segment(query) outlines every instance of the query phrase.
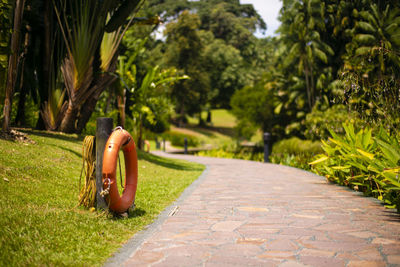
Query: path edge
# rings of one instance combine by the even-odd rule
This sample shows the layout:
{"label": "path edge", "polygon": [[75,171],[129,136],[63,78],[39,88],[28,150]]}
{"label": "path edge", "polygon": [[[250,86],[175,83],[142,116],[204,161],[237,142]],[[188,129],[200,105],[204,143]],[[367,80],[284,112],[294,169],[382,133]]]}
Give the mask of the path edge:
{"label": "path edge", "polygon": [[122,266],[139,248],[144,242],[156,232],[169,216],[170,213],[178,206],[189,196],[190,196],[197,187],[204,181],[207,176],[209,169],[208,165],[203,164],[205,168],[198,178],[189,185],[174,202],[163,210],[156,218],[154,222],[144,227],[144,229],[140,231],[135,234],[104,263],[103,266],[106,267]]}

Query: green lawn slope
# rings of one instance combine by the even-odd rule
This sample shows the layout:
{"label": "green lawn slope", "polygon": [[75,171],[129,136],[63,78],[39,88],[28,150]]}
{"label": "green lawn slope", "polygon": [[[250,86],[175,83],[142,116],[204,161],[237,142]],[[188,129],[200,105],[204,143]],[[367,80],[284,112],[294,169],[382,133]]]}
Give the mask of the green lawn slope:
{"label": "green lawn slope", "polygon": [[[224,109],[212,109],[211,112],[212,121],[209,123],[205,123],[205,125],[199,126],[199,117],[188,117],[188,123],[182,128],[171,126],[170,131],[189,136],[196,138],[198,142],[198,148],[217,148],[224,145],[229,144],[234,142],[234,127],[236,124],[236,119],[228,110]],[[207,116],[207,112],[203,111],[201,115],[204,122],[206,121]],[[175,146],[179,148],[183,148],[183,144],[182,146]]]}
{"label": "green lawn slope", "polygon": [[128,218],[117,219],[104,212],[93,212],[77,207],[79,179],[82,163],[81,154],[82,141],[75,136],[32,131],[28,131],[29,136],[36,144],[0,140],[0,266],[57,266],[61,265],[74,266],[99,266],[135,233],[154,220],[157,215],[177,198],[183,190],[203,172],[204,166],[191,163],[160,158],[149,154],[139,153],[139,180],[135,213]]}

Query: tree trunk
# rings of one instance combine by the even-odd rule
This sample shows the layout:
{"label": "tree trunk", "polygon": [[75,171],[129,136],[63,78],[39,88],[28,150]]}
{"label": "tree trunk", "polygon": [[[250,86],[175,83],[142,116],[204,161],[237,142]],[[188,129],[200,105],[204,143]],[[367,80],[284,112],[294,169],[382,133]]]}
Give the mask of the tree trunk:
{"label": "tree trunk", "polygon": [[79,109],[80,108],[75,107],[72,102],[73,101],[69,101],[67,110],[66,111],[64,117],[61,122],[61,124],[59,130],[62,132],[69,133],[73,133],[76,131],[75,124],[78,115]]}
{"label": "tree trunk", "polygon": [[184,105],[183,100],[181,106],[180,110],[180,114],[178,126],[180,128],[184,126]]}
{"label": "tree trunk", "polygon": [[25,33],[24,48],[23,56],[21,58],[21,67],[20,74],[19,91],[20,91],[18,104],[17,113],[15,120],[15,124],[19,126],[23,126],[26,124],[25,115],[25,109],[26,95],[27,91],[25,85],[24,86],[25,80],[24,81],[25,67],[25,62],[28,51],[29,42],[30,36],[30,26],[27,25],[26,30],[27,28],[27,32]]}
{"label": "tree trunk", "polygon": [[17,114],[15,120],[15,125],[20,126],[25,126],[26,122],[25,117],[25,111],[26,93],[26,89],[23,87],[25,86],[21,86],[19,97],[17,112]]}
{"label": "tree trunk", "polygon": [[126,98],[125,89],[121,90],[123,91],[122,96],[117,96],[118,107],[119,113],[119,120],[120,118],[119,125],[123,128],[125,128],[125,110]]}
{"label": "tree trunk", "polygon": [[308,67],[305,67],[304,72],[306,82],[306,86],[308,102],[309,108],[311,112],[312,109],[311,100],[310,83],[309,78]]}
{"label": "tree trunk", "polygon": [[[50,88],[50,78],[51,74],[50,74],[52,67],[52,58],[54,58],[54,49],[51,43],[53,38],[51,21],[52,13],[52,6],[50,6],[50,0],[45,0],[44,7],[43,23],[44,25],[44,38],[43,47],[46,52],[42,54],[43,60],[43,64],[42,68],[43,74],[43,86],[42,90],[46,90],[48,92]],[[48,100],[46,98],[43,102]]]}
{"label": "tree trunk", "polygon": [[143,128],[141,114],[139,117],[139,127],[138,136],[138,140],[136,146],[137,144],[138,149],[142,150],[143,148],[142,133],[143,135]]}
{"label": "tree trunk", "polygon": [[205,126],[205,123],[203,119],[202,120],[201,112],[202,114],[201,110],[198,115],[199,117],[199,121],[198,126],[201,126],[199,127],[204,126]]}
{"label": "tree trunk", "polygon": [[80,134],[82,132],[90,118],[94,110],[102,92],[113,82],[115,81],[116,77],[106,74],[102,74],[98,81],[99,81],[95,86],[97,87],[84,103],[80,109],[78,122],[77,123],[76,132]]}
{"label": "tree trunk", "polygon": [[44,120],[40,111],[39,114],[38,119],[36,123],[35,129],[40,130],[45,130],[45,125]]}
{"label": "tree trunk", "polygon": [[84,103],[81,108],[79,118],[77,124],[76,131],[78,134],[82,133],[82,132],[90,118],[95,108],[97,102],[101,94],[101,92],[96,92],[90,96]]}
{"label": "tree trunk", "polygon": [[16,0],[16,3],[14,13],[14,21],[13,32],[11,36],[11,54],[9,58],[8,67],[7,78],[5,92],[5,99],[3,113],[4,119],[2,128],[4,132],[10,132],[10,120],[12,105],[12,98],[15,85],[17,77],[18,69],[18,64],[20,41],[21,29],[25,0]]}
{"label": "tree trunk", "polygon": [[111,105],[111,100],[113,96],[113,93],[111,88],[109,88],[109,95],[107,99],[106,100],[106,104],[103,112],[105,113],[103,114],[107,114]]}
{"label": "tree trunk", "polygon": [[[39,106],[41,110],[44,105],[45,101],[48,101],[50,86],[50,71],[52,67],[51,56],[55,57],[54,53],[50,53],[50,51],[53,51],[51,43],[52,37],[52,30],[51,21],[53,8],[50,4],[51,0],[44,0],[43,25],[44,25],[43,32],[40,38],[44,41],[40,43],[41,54],[40,52],[41,62],[42,66],[38,74],[39,88]],[[39,112],[39,116],[38,120],[36,124],[36,129],[41,130],[46,130],[46,125],[42,116],[42,112]]]}
{"label": "tree trunk", "polygon": [[313,68],[311,62],[309,65],[310,72],[311,88],[310,87],[311,95],[311,110],[312,108],[315,104],[315,86],[313,72]]}
{"label": "tree trunk", "polygon": [[206,121],[207,123],[211,123],[212,121],[211,112],[209,108],[207,111],[207,117]]}

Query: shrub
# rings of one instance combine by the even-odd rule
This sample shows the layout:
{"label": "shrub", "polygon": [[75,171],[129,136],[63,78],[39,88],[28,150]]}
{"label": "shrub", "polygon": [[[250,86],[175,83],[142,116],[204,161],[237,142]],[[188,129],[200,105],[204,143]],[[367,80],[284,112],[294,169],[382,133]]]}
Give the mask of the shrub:
{"label": "shrub", "polygon": [[184,146],[184,139],[187,138],[188,144],[188,146],[196,147],[197,146],[201,143],[200,142],[197,137],[194,136],[181,133],[172,131],[168,131],[162,134],[162,135],[165,139],[170,141],[173,146],[180,146],[180,147]]}
{"label": "shrub", "polygon": [[[294,137],[289,139],[283,140],[277,143],[273,147],[272,153],[270,156],[270,162],[272,163],[286,165],[307,170],[311,167],[308,163],[315,155],[322,152],[321,146],[321,142],[314,142],[306,140],[302,140],[296,137]],[[207,156],[225,158],[231,158],[249,160],[264,162],[264,153],[262,147],[256,147],[250,150],[245,147],[238,148],[240,147],[229,145],[224,145],[222,148],[199,152],[197,155],[202,156]]]}
{"label": "shrub", "polygon": [[350,122],[354,123],[358,126],[362,125],[361,124],[360,120],[357,119],[357,114],[354,112],[349,112],[344,105],[337,104],[329,108],[324,110],[320,110],[318,104],[314,107],[311,113],[307,114],[304,124],[306,128],[304,135],[307,139],[314,140],[318,140],[322,139],[325,140],[330,137],[329,131],[331,130],[337,134],[343,134],[344,130],[342,124],[345,122]]}
{"label": "shrub", "polygon": [[367,128],[356,132],[353,124],[343,124],[345,131],[345,136],[340,136],[331,131],[332,138],[329,138],[329,142],[324,142],[322,147],[326,153],[316,156],[314,161],[309,164],[313,166],[313,171],[320,175],[325,176],[328,180],[339,184],[348,186],[367,195],[376,197],[392,208],[400,208],[400,182],[399,178],[400,166],[400,148],[398,136],[391,135],[382,127],[373,135],[372,129]]}
{"label": "shrub", "polygon": [[314,155],[322,152],[321,146],[321,142],[315,142],[308,140],[302,140],[297,137],[293,137],[291,138],[282,140],[278,142],[273,145],[272,153],[274,154],[278,154],[301,155],[308,154]]}
{"label": "shrub", "polygon": [[313,142],[309,140],[302,140],[296,137],[291,138],[282,140],[273,145],[273,147],[270,159],[271,163],[281,164],[303,169],[308,170],[310,169],[308,162],[317,154],[322,152],[321,143],[319,142]]}
{"label": "shrub", "polygon": [[253,153],[248,151],[242,150],[236,151],[232,151],[221,148],[220,149],[216,149],[201,151],[196,154],[196,155],[201,156],[205,156],[223,158],[228,158],[239,159],[257,161],[261,162],[263,161],[264,157],[263,153]]}

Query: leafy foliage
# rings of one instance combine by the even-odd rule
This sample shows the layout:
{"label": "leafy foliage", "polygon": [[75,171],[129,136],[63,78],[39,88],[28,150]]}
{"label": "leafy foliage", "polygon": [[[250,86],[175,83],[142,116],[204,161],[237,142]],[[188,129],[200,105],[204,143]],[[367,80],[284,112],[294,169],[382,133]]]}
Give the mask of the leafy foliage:
{"label": "leafy foliage", "polygon": [[238,119],[239,123],[237,127],[239,134],[244,135],[248,137],[252,137],[252,132],[244,132],[250,129],[255,129],[254,132],[259,126],[264,131],[269,131],[274,122],[272,121],[273,115],[273,92],[265,88],[263,83],[259,83],[254,86],[247,86],[237,92],[233,95],[231,100],[232,112]]}
{"label": "leafy foliage", "polygon": [[188,75],[190,79],[179,81],[173,86],[171,94],[174,99],[179,117],[179,122],[182,126],[185,113],[192,115],[201,111],[200,107],[207,102],[209,90],[209,79],[208,75],[203,68],[203,56],[202,54],[204,47],[199,34],[200,20],[196,14],[191,14],[185,10],[179,17],[177,21],[168,24],[165,33],[167,37],[166,43],[167,47],[166,61],[168,66],[177,68],[182,73]]}
{"label": "leafy foliage", "polygon": [[279,154],[302,155],[306,155],[309,157],[317,154],[322,152],[321,145],[321,143],[317,141],[313,142],[309,140],[302,140],[296,137],[292,137],[292,138],[282,140],[278,142],[273,145],[272,154]]}
{"label": "leafy foliage", "polygon": [[350,123],[350,122],[359,127],[364,124],[358,117],[357,113],[349,111],[345,106],[340,104],[336,104],[326,109],[321,108],[321,105],[316,105],[311,112],[307,114],[304,123],[306,129],[304,135],[307,139],[314,140],[326,140],[330,135],[330,130],[338,134],[344,134],[343,122]]}
{"label": "leafy foliage", "polygon": [[[195,109],[186,107],[185,113],[191,115],[200,111],[205,102],[216,108],[229,108],[230,98],[235,91],[252,82],[261,75],[263,66],[265,66],[264,48],[262,42],[256,38],[253,34],[256,29],[266,29],[265,23],[252,5],[242,4],[238,1],[207,0],[195,1],[153,0],[147,2],[148,11],[158,13],[166,23],[166,34],[172,33],[167,28],[173,25],[181,27],[176,24],[187,11],[198,19],[196,38],[200,37],[202,49],[197,51],[202,55],[191,64],[193,73],[188,73],[186,68],[185,74],[197,79],[193,84],[200,83],[203,90],[193,87],[193,92],[188,92],[188,98],[193,99],[197,104]],[[176,63],[170,62],[170,58],[180,58],[170,49],[168,34],[165,44],[158,43],[153,51],[161,54],[161,59],[167,64],[172,64],[178,69],[182,69]],[[195,40],[191,34],[187,34],[180,42],[186,42],[184,38]],[[178,114],[182,108],[177,107]],[[190,80],[183,82],[189,85]],[[196,92],[200,92],[200,98]],[[177,43],[176,48],[181,45]]]}
{"label": "leafy foliage", "polygon": [[[272,105],[273,117],[263,121],[261,113],[266,111],[260,109],[256,124],[260,126],[271,121],[275,121],[272,132],[279,138],[295,136],[317,139],[327,137],[327,124],[342,132],[341,123],[347,120],[346,113],[358,123],[371,126],[374,124],[383,125],[393,130],[399,127],[399,70],[400,66],[399,47],[400,37],[399,33],[400,5],[395,1],[364,1],[290,0],[284,1],[280,14],[281,25],[278,30],[279,37],[267,39],[264,47],[267,55],[265,73],[253,86],[263,90],[261,83],[272,92],[271,98],[259,104],[269,109]],[[238,117],[240,123],[248,127],[249,123]],[[342,106],[336,107],[337,104],[346,104],[347,113]]]}
{"label": "leafy foliage", "polygon": [[338,135],[331,131],[332,138],[329,138],[329,142],[324,142],[322,147],[326,153],[317,156],[311,164],[315,172],[326,177],[330,181],[337,183],[341,185],[346,185],[367,195],[371,195],[378,198],[390,207],[400,207],[400,182],[399,178],[400,164],[400,148],[398,136],[390,135],[383,127],[375,133],[369,127],[359,131],[356,131],[352,124],[344,124],[345,136]]}
{"label": "leafy foliage", "polygon": [[347,53],[345,57],[345,63],[342,69],[341,78],[343,82],[342,86],[344,90],[341,99],[353,109],[359,112],[363,119],[368,122],[383,125],[392,129],[398,129],[400,122],[398,110],[400,103],[400,93],[398,89],[400,82],[400,77],[399,73],[400,69],[400,6],[387,3],[384,7],[379,7],[376,3],[371,3],[367,9],[355,12],[354,16],[357,20],[354,27],[348,31],[353,40],[346,45]]}
{"label": "leafy foliage", "polygon": [[[185,76],[178,76],[175,69],[160,70],[158,66],[148,68],[148,72],[142,81],[140,87],[134,88],[131,96],[135,104],[130,107],[131,114],[136,123],[133,128],[138,139],[138,143],[140,143],[142,139],[142,130],[143,126],[147,126],[147,128],[158,125],[159,127],[162,123],[166,124],[172,113],[171,103],[166,96],[168,92],[165,87],[165,86],[174,84],[180,80],[189,78]],[[165,131],[167,127],[161,128],[159,132]],[[156,126],[152,129],[156,130]]]}
{"label": "leafy foliage", "polygon": [[286,165],[307,170],[311,169],[307,163],[317,154],[322,152],[321,143],[318,141],[313,142],[309,140],[302,140],[296,137],[281,140],[274,144],[273,143],[272,152],[270,158],[271,162],[278,164]]}

